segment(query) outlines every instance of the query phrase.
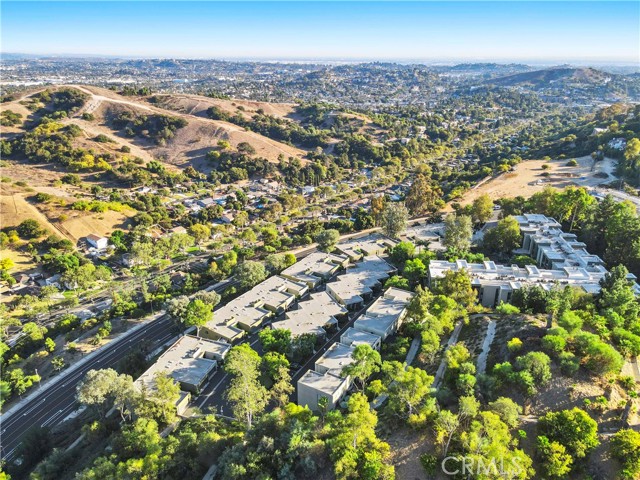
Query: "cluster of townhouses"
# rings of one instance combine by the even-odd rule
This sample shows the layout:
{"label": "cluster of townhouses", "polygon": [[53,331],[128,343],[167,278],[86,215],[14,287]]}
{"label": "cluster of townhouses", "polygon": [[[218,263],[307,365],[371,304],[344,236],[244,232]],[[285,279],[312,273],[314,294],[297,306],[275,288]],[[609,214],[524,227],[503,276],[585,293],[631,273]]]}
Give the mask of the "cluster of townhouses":
{"label": "cluster of townhouses", "polygon": [[[490,261],[472,264],[460,259],[456,262],[438,261],[431,261],[429,267],[429,285],[443,277],[447,271],[466,270],[469,274],[474,288],[478,290],[479,301],[483,306],[493,307],[502,302],[509,302],[514,291],[528,285],[536,284],[548,291],[556,285],[563,286],[567,285],[579,287],[589,293],[597,294],[600,290],[600,280],[606,275],[607,271],[601,258],[588,252],[584,243],[578,241],[575,234],[563,232],[559,223],[554,219],[538,214],[527,214],[515,217],[519,224],[523,237],[522,247],[513,253],[517,255],[527,255],[535,259],[538,266],[497,265]],[[636,282],[635,287],[636,293],[640,296],[640,286]],[[635,275],[629,274],[628,279],[636,281]]]}
{"label": "cluster of townhouses", "polygon": [[[156,375],[161,372],[170,375],[180,386],[182,393],[177,405],[179,413],[185,410],[192,394],[197,395],[215,372],[234,343],[264,327],[289,330],[293,338],[306,334],[314,334],[323,339],[349,317],[349,313],[358,310],[382,292],[383,283],[396,269],[378,255],[397,243],[377,233],[342,242],[335,253],[313,252],[278,274],[271,277],[215,310],[213,320],[200,327],[198,336],[185,335],[176,341],[135,383],[141,390],[154,388]],[[331,347],[329,351],[346,348],[350,353],[356,344],[366,342],[379,349],[381,341],[394,332],[404,315],[404,307],[412,293],[390,288],[341,337],[341,342]],[[334,406],[339,397],[329,393]],[[317,399],[310,406],[317,407]]]}
{"label": "cluster of townhouses", "polygon": [[395,332],[401,324],[406,315],[408,305],[414,293],[396,288],[389,288],[355,321],[353,327],[348,328],[340,337],[340,341],[330,346],[315,362],[314,369],[306,372],[297,382],[297,392],[298,404],[316,410],[320,409],[320,399],[326,398],[326,409],[333,409],[340,401],[350,388],[352,380],[343,370],[354,361],[352,356],[356,346],[360,344],[368,344],[375,349],[379,349],[382,341]]}

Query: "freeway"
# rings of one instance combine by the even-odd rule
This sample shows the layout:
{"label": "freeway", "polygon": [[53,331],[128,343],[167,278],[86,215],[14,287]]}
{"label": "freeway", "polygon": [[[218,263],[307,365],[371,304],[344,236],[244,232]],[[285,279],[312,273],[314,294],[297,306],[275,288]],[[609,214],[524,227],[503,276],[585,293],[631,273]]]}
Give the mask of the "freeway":
{"label": "freeway", "polygon": [[172,331],[174,324],[167,315],[161,315],[133,333],[125,335],[101,348],[88,362],[70,374],[57,377],[45,388],[37,390],[37,395],[33,395],[30,400],[13,412],[11,416],[0,420],[0,441],[2,449],[2,458],[8,460],[13,457],[24,433],[32,427],[43,427],[53,425],[60,422],[78,408],[75,398],[77,384],[83,379],[87,372],[93,369],[112,368],[129,354],[139,349],[141,344],[146,343],[157,346],[166,342],[175,335]]}
{"label": "freeway", "polygon": [[[54,377],[45,387],[36,389],[22,405],[12,411],[8,419],[6,413],[0,417],[0,457],[4,460],[11,460],[15,454],[24,433],[32,427],[41,427],[52,426],[61,422],[77,409],[78,405],[75,398],[77,385],[91,369],[113,368],[126,356],[136,351],[145,343],[152,352],[175,336],[174,324],[167,314],[159,313],[155,318],[136,331],[123,334],[92,354],[91,358],[74,371]],[[212,289],[219,292],[236,283],[235,280],[226,280],[215,285]]]}

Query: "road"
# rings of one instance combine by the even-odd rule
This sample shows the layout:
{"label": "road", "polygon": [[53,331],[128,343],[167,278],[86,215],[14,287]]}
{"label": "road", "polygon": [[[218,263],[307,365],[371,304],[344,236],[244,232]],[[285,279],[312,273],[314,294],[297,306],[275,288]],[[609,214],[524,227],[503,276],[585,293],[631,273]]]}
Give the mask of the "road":
{"label": "road", "polygon": [[[162,315],[136,331],[124,334],[93,353],[91,359],[71,373],[58,375],[44,389],[33,391],[30,399],[7,418],[5,414],[0,417],[0,437],[1,459],[10,461],[14,455],[24,433],[32,427],[43,427],[58,424],[78,408],[75,398],[77,385],[83,379],[87,372],[93,369],[113,368],[126,356],[138,350],[144,343],[152,352],[175,336],[174,323],[167,315]],[[219,292],[236,283],[232,279],[216,284],[215,290]]]}
{"label": "road", "polygon": [[[231,377],[222,370],[219,370],[211,379],[198,398],[195,399],[194,405],[201,409],[207,409],[215,413],[226,415],[231,413],[230,406],[224,397],[224,393],[229,385]],[[356,312],[350,314],[349,319],[337,332],[327,338],[326,342],[302,365],[292,375],[291,382],[297,391],[297,382],[309,369],[313,369],[315,363],[326,351],[329,347],[339,340],[342,335],[366,310],[378,297],[376,296]],[[262,355],[261,346],[256,332],[244,341],[249,343],[252,348]],[[291,397],[291,401],[295,401],[296,395],[295,390]]]}
{"label": "road", "polygon": [[143,343],[159,346],[175,335],[171,331],[174,324],[167,315],[163,315],[130,335],[126,335],[115,340],[99,350],[91,360],[69,375],[56,378],[44,389],[40,391],[28,402],[12,414],[8,419],[0,418],[0,441],[2,449],[2,459],[11,459],[20,443],[23,434],[32,427],[41,427],[53,425],[61,421],[78,408],[75,398],[77,384],[83,379],[87,372],[93,369],[112,368],[121,360],[131,353],[137,351]]}

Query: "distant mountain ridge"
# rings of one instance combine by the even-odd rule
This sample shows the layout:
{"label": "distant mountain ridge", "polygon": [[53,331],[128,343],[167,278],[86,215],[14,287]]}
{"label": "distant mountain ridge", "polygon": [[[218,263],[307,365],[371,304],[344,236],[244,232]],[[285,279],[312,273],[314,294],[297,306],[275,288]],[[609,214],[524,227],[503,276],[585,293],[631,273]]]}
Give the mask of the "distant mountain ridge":
{"label": "distant mountain ridge", "polygon": [[615,75],[592,68],[588,67],[579,68],[575,67],[555,67],[546,69],[519,73],[491,79],[484,83],[502,86],[519,86],[536,88],[542,88],[551,86],[554,84],[562,85],[577,84],[584,84],[593,86],[602,85],[608,83]]}

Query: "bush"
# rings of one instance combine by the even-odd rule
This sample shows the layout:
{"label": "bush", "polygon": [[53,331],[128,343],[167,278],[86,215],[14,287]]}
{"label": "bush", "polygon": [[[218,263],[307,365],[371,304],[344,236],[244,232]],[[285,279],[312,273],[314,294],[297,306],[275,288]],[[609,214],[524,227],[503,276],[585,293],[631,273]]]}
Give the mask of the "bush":
{"label": "bush", "polygon": [[495,308],[495,312],[507,315],[512,315],[519,314],[521,310],[517,307],[509,303],[500,302],[500,304]]}
{"label": "bush", "polygon": [[575,159],[571,159],[566,165],[572,167],[574,167],[578,165],[578,163]]}
{"label": "bush", "polygon": [[420,456],[420,462],[425,471],[428,475],[435,475],[438,464],[438,457],[432,454],[425,453]]}

